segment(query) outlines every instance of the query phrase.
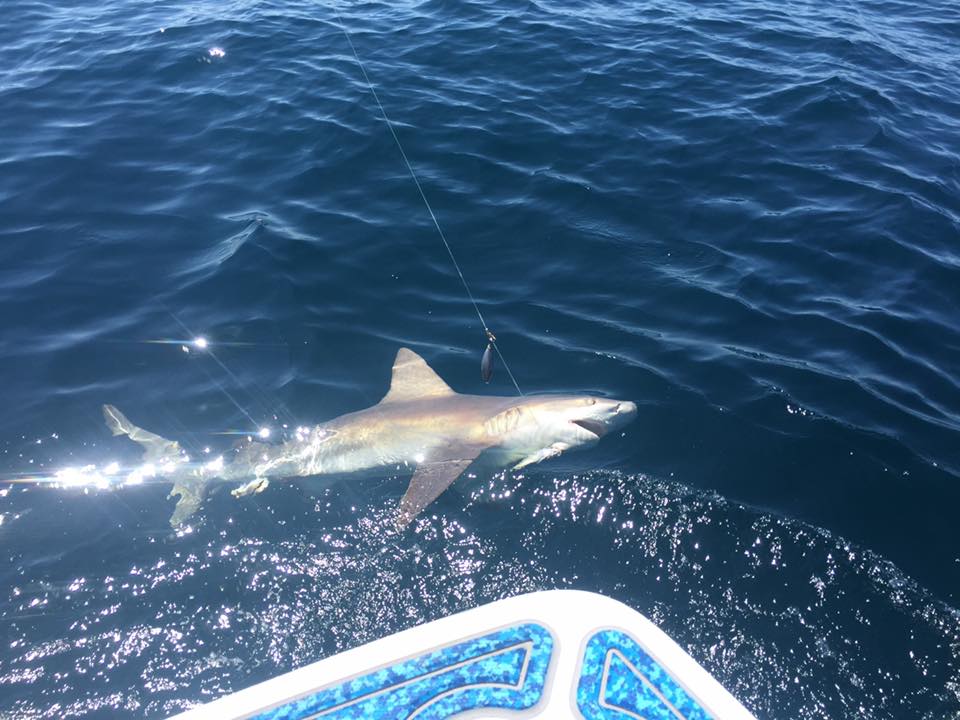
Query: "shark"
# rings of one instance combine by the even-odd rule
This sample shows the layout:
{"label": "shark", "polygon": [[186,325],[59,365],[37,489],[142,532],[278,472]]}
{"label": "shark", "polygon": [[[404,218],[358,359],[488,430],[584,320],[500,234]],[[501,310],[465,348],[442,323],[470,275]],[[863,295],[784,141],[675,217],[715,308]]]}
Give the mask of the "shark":
{"label": "shark", "polygon": [[592,447],[604,436],[625,426],[637,415],[636,403],[585,394],[541,394],[512,397],[458,394],[414,351],[402,347],[395,357],[388,393],[375,405],[313,426],[298,428],[294,436],[276,445],[248,438],[226,455],[204,463],[194,463],[179,443],[136,426],[111,404],[102,406],[107,425],[115,436],[126,436],[144,447],[143,464],[135,473],[174,484],[169,497],[178,499],[169,523],[175,528],[181,526],[201,505],[209,487],[215,483],[242,483],[231,492],[237,496],[262,492],[272,480],[319,476],[350,476],[413,467],[412,477],[393,518],[397,530],[401,530],[472,466],[520,469],[572,450]]}

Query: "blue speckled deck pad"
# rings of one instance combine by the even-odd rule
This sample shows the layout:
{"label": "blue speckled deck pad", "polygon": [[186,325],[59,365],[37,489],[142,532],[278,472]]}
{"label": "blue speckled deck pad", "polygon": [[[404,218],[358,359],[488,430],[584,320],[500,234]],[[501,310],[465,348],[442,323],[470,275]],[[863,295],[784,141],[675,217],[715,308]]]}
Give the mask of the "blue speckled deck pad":
{"label": "blue speckled deck pad", "polygon": [[440,720],[468,710],[483,708],[523,710],[534,706],[541,698],[553,648],[553,638],[549,631],[539,624],[528,623],[510,627],[388,666],[257,715],[255,720],[301,720],[307,718],[346,720],[373,718],[380,720],[399,720],[416,716],[418,720]]}
{"label": "blue speckled deck pad", "polygon": [[678,684],[676,680],[627,634],[617,630],[603,630],[592,635],[586,646],[577,693],[578,709],[585,720],[623,720],[638,718],[649,720],[713,720],[706,710]]}

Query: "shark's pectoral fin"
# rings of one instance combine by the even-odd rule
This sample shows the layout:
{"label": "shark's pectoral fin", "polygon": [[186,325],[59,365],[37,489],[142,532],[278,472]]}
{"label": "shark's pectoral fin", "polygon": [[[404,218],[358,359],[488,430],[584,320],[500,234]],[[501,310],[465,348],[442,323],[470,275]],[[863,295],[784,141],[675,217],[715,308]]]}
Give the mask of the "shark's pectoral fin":
{"label": "shark's pectoral fin", "polygon": [[396,520],[396,525],[398,530],[405,528],[420,512],[450,486],[471,463],[473,459],[464,459],[421,464],[414,473],[409,486],[400,503],[399,511]]}
{"label": "shark's pectoral fin", "polygon": [[521,469],[529,465],[541,462],[545,460],[559,455],[570,447],[568,443],[556,442],[550,446],[542,449],[531,455],[524,458],[520,462],[513,466],[513,470]]}
{"label": "shark's pectoral fin", "polygon": [[402,530],[428,505],[458,478],[484,449],[478,448],[459,453],[460,458],[423,463],[418,466],[411,479],[409,486],[400,503],[396,524],[397,530]]}

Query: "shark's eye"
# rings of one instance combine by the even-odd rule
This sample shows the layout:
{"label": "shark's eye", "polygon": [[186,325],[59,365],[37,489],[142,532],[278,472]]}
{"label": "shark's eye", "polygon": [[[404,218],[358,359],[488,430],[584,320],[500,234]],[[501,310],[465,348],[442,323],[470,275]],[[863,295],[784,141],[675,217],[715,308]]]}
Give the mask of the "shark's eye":
{"label": "shark's eye", "polygon": [[587,400],[587,404],[590,405],[595,405],[597,401],[596,400],[595,398],[588,398]]}

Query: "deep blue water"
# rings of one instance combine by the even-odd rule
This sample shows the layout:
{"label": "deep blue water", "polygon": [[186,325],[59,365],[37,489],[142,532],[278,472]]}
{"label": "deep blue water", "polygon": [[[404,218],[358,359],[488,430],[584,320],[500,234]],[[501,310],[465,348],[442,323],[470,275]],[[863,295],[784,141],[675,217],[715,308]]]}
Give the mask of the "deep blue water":
{"label": "deep blue water", "polygon": [[[337,5],[511,368],[525,391],[589,391],[636,400],[641,412],[623,436],[526,472],[445,494],[405,537],[384,540],[383,527],[405,486],[403,477],[335,486],[311,495],[295,484],[275,484],[253,499],[214,495],[187,531],[170,533],[166,487],[147,486],[105,491],[7,485],[0,492],[0,717],[26,718],[158,717],[417,623],[527,590],[568,587],[606,592],[656,620],[761,718],[947,718],[960,714],[960,242],[960,10],[953,0],[595,2],[424,1]],[[479,379],[482,331],[329,5],[320,2],[56,3],[11,0],[0,27],[0,471],[5,479],[88,463],[135,460],[136,449],[104,428],[98,407],[113,402],[141,424],[193,446],[229,447],[225,432],[275,421],[313,423],[372,404],[386,391],[391,358],[403,344],[421,352],[457,391],[511,394],[502,368],[488,388]],[[179,341],[208,336],[212,352],[183,352]]]}

